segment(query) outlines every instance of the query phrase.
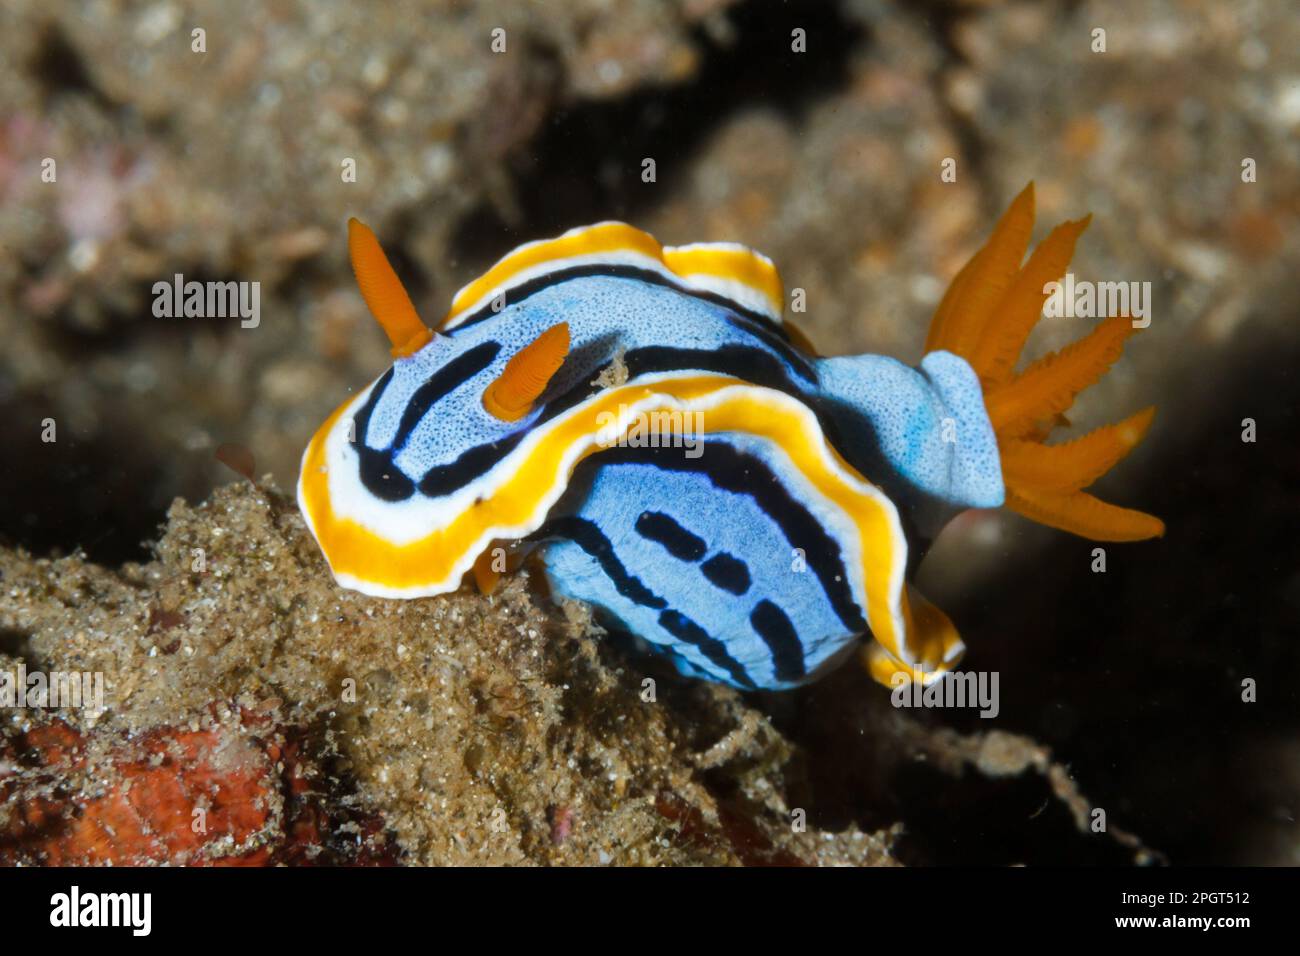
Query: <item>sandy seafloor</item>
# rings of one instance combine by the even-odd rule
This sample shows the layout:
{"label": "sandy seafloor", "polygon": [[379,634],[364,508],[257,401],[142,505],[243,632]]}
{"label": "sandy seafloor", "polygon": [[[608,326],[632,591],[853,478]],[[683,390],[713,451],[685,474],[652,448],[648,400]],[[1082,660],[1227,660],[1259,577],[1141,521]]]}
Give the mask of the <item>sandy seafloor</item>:
{"label": "sandy seafloor", "polygon": [[[570,3],[106,2],[8,0],[0,10],[0,666],[104,672],[107,711],[8,710],[0,739],[0,862],[810,863],[1299,863],[1300,495],[1300,321],[1300,19],[1286,2],[825,2],[582,0]],[[355,214],[375,227],[426,319],[440,315],[453,291],[515,245],[597,219],[625,218],[668,242],[739,240],[766,252],[809,301],[799,323],[824,353],[875,351],[917,361],[936,300],[1014,194],[1035,181],[1039,237],[1061,220],[1095,214],[1071,267],[1077,277],[1151,282],[1153,324],[1071,415],[1077,431],[1158,404],[1148,441],[1099,486],[1103,497],[1162,516],[1169,532],[1161,541],[1108,547],[1106,574],[1091,573],[1092,545],[1003,513],[970,513],[952,524],[922,570],[922,586],[962,627],[971,667],[1001,674],[1001,714],[902,711],[853,664],[799,692],[750,695],[680,679],[598,633],[581,607],[554,608],[527,570],[496,591],[406,602],[370,599],[335,586],[290,494],[305,441],[334,405],[387,367],[387,343],[366,314],[346,260],[343,222]],[[150,287],[173,276],[260,281],[262,322],[153,317]],[[1081,337],[1083,320],[1055,319],[1033,335],[1032,355]],[[219,446],[239,446],[257,482],[245,481],[216,459]],[[357,182],[341,182],[340,158],[357,160]],[[58,182],[41,182],[43,158],[57,158]],[[807,53],[790,51],[792,29],[807,30]],[[191,52],[192,27],[206,29],[206,53]],[[506,29],[506,53],[490,52],[493,29]],[[641,181],[643,158],[656,159],[656,182]],[[939,179],[946,157],[957,160],[956,182]]]}

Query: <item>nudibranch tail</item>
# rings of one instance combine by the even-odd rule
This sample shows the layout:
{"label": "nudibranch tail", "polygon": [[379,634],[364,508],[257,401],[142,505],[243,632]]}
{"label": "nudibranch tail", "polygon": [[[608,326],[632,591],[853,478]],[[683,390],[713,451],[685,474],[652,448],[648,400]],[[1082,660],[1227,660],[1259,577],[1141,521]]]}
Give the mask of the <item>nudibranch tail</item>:
{"label": "nudibranch tail", "polygon": [[433,335],[432,331],[421,321],[404,287],[389,262],[372,230],[355,218],[348,221],[348,238],[350,259],[361,294],[370,312],[389,337],[394,358],[408,357],[428,343]]}
{"label": "nudibranch tail", "polygon": [[965,358],[979,378],[1001,456],[1008,508],[1041,523],[1099,541],[1136,541],[1163,535],[1164,523],[1149,514],[1109,505],[1083,491],[1124,457],[1144,437],[1154,415],[1153,407],[1057,447],[1043,443],[1079,394],[1100,379],[1121,355],[1124,343],[1136,329],[1128,315],[1105,319],[1087,337],[1032,363],[1018,375],[1012,370],[1049,294],[1044,287],[1061,278],[1091,217],[1059,225],[1036,247],[1022,267],[1035,212],[1032,182],[1012,203],[985,244],[956,276],[935,313],[925,350],[948,351]]}
{"label": "nudibranch tail", "polygon": [[902,604],[907,623],[906,654],[894,654],[880,641],[871,641],[864,644],[860,652],[862,663],[873,679],[886,686],[915,682],[928,685],[953,668],[965,653],[965,647],[955,626],[947,615],[909,584]]}

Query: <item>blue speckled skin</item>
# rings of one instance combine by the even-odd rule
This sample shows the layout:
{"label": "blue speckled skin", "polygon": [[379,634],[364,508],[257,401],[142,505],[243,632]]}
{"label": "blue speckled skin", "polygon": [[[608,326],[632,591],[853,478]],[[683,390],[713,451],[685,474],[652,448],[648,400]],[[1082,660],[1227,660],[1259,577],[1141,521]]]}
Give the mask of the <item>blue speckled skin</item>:
{"label": "blue speckled skin", "polygon": [[[357,417],[357,440],[368,450],[367,488],[389,497],[447,494],[480,478],[534,424],[596,392],[592,380],[620,354],[631,377],[691,369],[724,373],[796,396],[819,414],[827,437],[846,460],[889,495],[901,513],[914,560],[948,519],[963,508],[1001,505],[1003,490],[996,444],[975,374],[961,358],[941,351],[928,355],[917,370],[879,355],[818,359],[801,354],[777,325],[718,298],[684,290],[651,275],[609,267],[541,281],[514,292],[499,314],[484,309],[380,378]],[[822,672],[860,639],[866,627],[862,610],[834,598],[836,555],[805,553],[821,539],[806,524],[817,515],[801,514],[802,480],[766,441],[750,436],[714,435],[696,460],[679,448],[605,450],[586,460],[537,534],[553,590],[599,607],[605,616],[669,654],[681,672],[747,689],[795,687]],[[503,422],[485,412],[480,395],[514,353],[560,320],[570,325],[571,353],[532,412],[519,422]],[[673,525],[686,533],[663,543],[664,528]],[[799,568],[798,548],[820,569]]]}
{"label": "blue speckled skin", "polygon": [[[546,564],[552,587],[563,596],[597,605],[620,629],[641,636],[668,655],[681,673],[727,683],[744,689],[793,687],[813,678],[856,641],[863,624],[847,625],[830,606],[818,576],[797,559],[792,542],[769,512],[748,494],[718,488],[706,473],[669,471],[652,462],[600,463],[597,457],[579,478],[571,499],[575,514],[597,526],[605,534],[626,573],[725,647],[727,656],[713,655],[666,628],[660,619],[665,610],[626,596],[598,559],[577,543],[562,539],[547,546]],[[798,664],[779,669],[778,657],[754,628],[750,617],[763,599],[773,601],[796,627],[800,646]],[[638,519],[647,512],[666,515],[706,544],[697,553],[677,553],[637,531]],[[748,582],[717,584],[704,570],[720,556],[742,562]],[[748,453],[771,462],[763,441],[737,436],[730,441]],[[716,449],[705,446],[700,462],[711,460]],[[662,458],[675,454],[664,448]]]}
{"label": "blue speckled skin", "polygon": [[1003,505],[1004,491],[996,439],[986,413],[979,380],[964,359],[943,351],[928,353],[917,370],[885,356],[867,355],[828,358],[818,361],[820,387],[841,412],[853,462],[865,476],[885,489],[926,541],[932,540],[955,513],[970,508],[993,508]]}
{"label": "blue speckled skin", "polygon": [[[767,343],[786,344],[765,320],[745,321],[724,306],[659,284],[620,276],[592,275],[576,277],[511,301],[499,314],[487,310],[435,340],[411,358],[394,363],[392,376],[375,408],[364,438],[367,445],[382,450],[391,446],[414,393],[454,359],[487,342],[501,345],[496,358],[435,405],[401,445],[394,462],[408,476],[416,480],[431,467],[452,462],[468,448],[504,439],[523,432],[546,412],[547,401],[584,386],[621,351],[634,354],[638,349],[668,346],[698,352],[703,358],[730,344],[763,353],[779,375],[797,384],[802,381],[790,363]],[[570,355],[533,413],[521,421],[506,423],[488,414],[478,400],[487,384],[500,375],[510,357],[548,328],[561,321],[570,324]],[[803,383],[812,392],[816,385]]]}

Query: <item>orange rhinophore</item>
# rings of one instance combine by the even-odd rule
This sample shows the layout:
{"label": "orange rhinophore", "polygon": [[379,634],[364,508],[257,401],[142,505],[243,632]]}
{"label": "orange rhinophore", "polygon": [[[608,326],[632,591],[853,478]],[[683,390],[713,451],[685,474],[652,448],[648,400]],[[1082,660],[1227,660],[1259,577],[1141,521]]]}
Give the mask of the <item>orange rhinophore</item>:
{"label": "orange rhinophore", "polygon": [[502,421],[516,421],[525,416],[543,392],[552,377],[562,364],[569,350],[570,338],[568,323],[562,322],[547,329],[510,359],[501,374],[483,392],[483,405],[487,411]]}
{"label": "orange rhinophore", "polygon": [[408,357],[428,343],[434,334],[420,319],[400,280],[393,269],[373,232],[356,218],[350,218],[348,224],[349,234],[348,238],[350,259],[359,288],[370,312],[386,333],[392,345],[392,355],[396,358]]}

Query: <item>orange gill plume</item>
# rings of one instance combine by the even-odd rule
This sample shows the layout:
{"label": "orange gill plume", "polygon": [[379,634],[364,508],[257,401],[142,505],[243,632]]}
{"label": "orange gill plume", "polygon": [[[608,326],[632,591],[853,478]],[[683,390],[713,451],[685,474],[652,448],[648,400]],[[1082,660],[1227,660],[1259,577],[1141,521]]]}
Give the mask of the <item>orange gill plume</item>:
{"label": "orange gill plume", "polygon": [[434,334],[420,319],[408,295],[372,231],[354,217],[348,221],[348,239],[350,259],[361,294],[370,312],[386,333],[392,346],[391,353],[395,359],[408,357],[428,343]]}
{"label": "orange gill plume", "polygon": [[1163,535],[1164,523],[1149,514],[1108,504],[1082,490],[1102,476],[1141,441],[1155,414],[1149,407],[1120,422],[1058,446],[1044,442],[1080,393],[1100,379],[1120,356],[1125,340],[1136,330],[1127,315],[1106,319],[1084,338],[1027,366],[1020,374],[1013,373],[1016,362],[1049,297],[1043,286],[1061,279],[1090,217],[1057,226],[1024,261],[1034,221],[1034,190],[1031,182],[1013,201],[988,240],[955,277],[934,315],[925,351],[946,350],[966,358],[980,379],[990,420],[998,440],[1008,508],[1043,524],[1099,541],[1137,541]]}

